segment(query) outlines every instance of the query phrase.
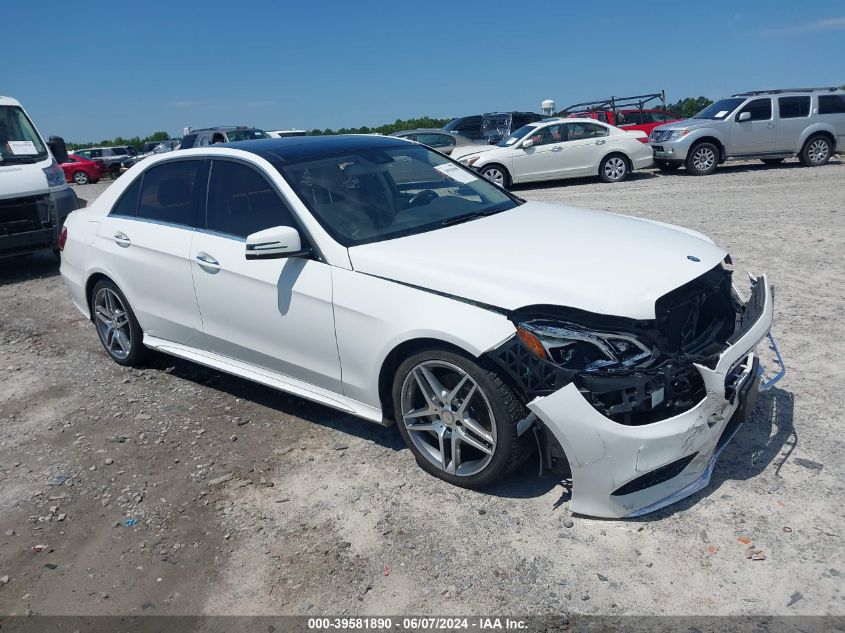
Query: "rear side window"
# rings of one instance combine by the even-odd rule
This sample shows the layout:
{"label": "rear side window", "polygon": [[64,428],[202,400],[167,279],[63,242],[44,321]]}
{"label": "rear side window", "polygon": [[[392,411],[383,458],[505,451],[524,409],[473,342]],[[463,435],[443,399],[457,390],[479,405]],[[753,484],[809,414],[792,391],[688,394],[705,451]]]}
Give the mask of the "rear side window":
{"label": "rear side window", "polygon": [[772,118],[772,106],[770,98],[764,98],[762,99],[756,99],[749,102],[737,113],[737,117],[744,112],[749,112],[751,115],[749,120],[753,121],[758,120],[768,120]]}
{"label": "rear side window", "polygon": [[845,113],[845,95],[820,95],[818,98],[818,114]]}
{"label": "rear side window", "polygon": [[137,216],[144,219],[192,227],[197,227],[200,216],[200,203],[204,196],[207,166],[204,160],[182,160],[168,162],[152,167],[144,173]]}
{"label": "rear side window", "polygon": [[138,177],[129,188],[125,191],[111,211],[110,215],[129,217],[135,217],[137,213],[139,198],[143,177]]}
{"label": "rear side window", "polygon": [[810,110],[810,96],[798,96],[796,97],[782,97],[778,98],[779,113],[779,117],[783,119],[788,118],[796,118],[809,116]]}
{"label": "rear side window", "polygon": [[432,147],[448,147],[455,144],[454,138],[448,135],[432,133],[422,133],[416,135],[416,140],[419,142]]}
{"label": "rear side window", "polygon": [[212,165],[209,189],[206,226],[209,230],[243,238],[253,233],[276,226],[296,226],[293,214],[266,178],[256,170],[244,164],[232,161],[215,160]]}

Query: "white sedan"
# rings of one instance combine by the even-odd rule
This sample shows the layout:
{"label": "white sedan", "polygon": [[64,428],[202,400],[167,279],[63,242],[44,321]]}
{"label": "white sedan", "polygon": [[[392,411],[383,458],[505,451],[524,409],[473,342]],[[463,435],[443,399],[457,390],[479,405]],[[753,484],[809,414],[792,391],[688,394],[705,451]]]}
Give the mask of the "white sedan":
{"label": "white sedan", "polygon": [[764,276],[756,280],[747,303],[732,289],[730,261],[725,251],[699,233],[641,219],[522,200],[430,148],[399,138],[363,135],[258,140],[168,153],[148,158],[125,173],[89,207],[71,213],[63,228],[61,273],[77,308],[92,321],[106,353],[119,365],[141,365],[149,348],[276,388],[377,423],[396,424],[419,465],[428,472],[459,486],[482,487],[499,480],[540,444],[542,465],[573,479],[572,511],[613,518],[649,511],[692,493],[708,481],[717,454],[752,408],[760,381],[755,348],[772,324],[772,291]]}
{"label": "white sedan", "polygon": [[462,164],[474,169],[495,183],[506,188],[513,184],[578,177],[597,176],[604,182],[618,182],[625,179],[632,171],[652,166],[653,150],[644,142],[648,135],[640,131],[626,131],[592,119],[567,118],[546,120],[522,126],[496,145],[456,148],[450,156]]}

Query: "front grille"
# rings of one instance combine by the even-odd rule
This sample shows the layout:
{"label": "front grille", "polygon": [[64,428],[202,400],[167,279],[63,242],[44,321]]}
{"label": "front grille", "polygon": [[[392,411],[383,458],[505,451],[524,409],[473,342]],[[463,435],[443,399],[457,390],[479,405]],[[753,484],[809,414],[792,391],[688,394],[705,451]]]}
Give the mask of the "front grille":
{"label": "front grille", "polygon": [[7,235],[40,229],[47,222],[49,215],[49,199],[45,196],[30,196],[26,197],[0,200],[0,235]]}
{"label": "front grille", "polygon": [[671,135],[671,131],[659,130],[653,130],[650,136],[650,142],[656,142],[661,143],[667,141]]}
{"label": "front grille", "polygon": [[634,493],[652,487],[669,480],[680,474],[689,464],[695,458],[698,453],[696,452],[664,466],[656,469],[629,482],[611,493],[612,496],[622,496]]}

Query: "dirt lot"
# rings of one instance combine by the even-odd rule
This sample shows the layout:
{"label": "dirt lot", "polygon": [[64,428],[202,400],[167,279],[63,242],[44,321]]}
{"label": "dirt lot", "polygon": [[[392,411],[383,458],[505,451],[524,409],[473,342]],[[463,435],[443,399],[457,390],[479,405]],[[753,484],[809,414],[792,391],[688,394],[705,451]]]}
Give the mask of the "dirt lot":
{"label": "dirt lot", "polygon": [[[582,180],[520,189],[521,196],[643,216],[700,229],[730,250],[738,270],[768,271],[777,288],[775,333],[790,372],[777,389],[762,396],[756,415],[723,454],[708,488],[682,503],[635,521],[605,521],[569,516],[566,490],[554,480],[537,478],[535,460],[505,484],[484,493],[459,490],[421,472],[395,430],[371,425],[320,406],[162,355],[143,371],[122,368],[105,358],[93,328],[71,305],[51,254],[0,261],[0,614],[221,614],[474,614],[478,613],[845,614],[843,542],[843,429],[845,358],[845,166],[839,160],[825,167],[732,165],[705,179],[647,171],[617,186]],[[92,201],[103,186],[80,187],[80,195]],[[747,559],[748,542],[764,553],[765,560]]]}

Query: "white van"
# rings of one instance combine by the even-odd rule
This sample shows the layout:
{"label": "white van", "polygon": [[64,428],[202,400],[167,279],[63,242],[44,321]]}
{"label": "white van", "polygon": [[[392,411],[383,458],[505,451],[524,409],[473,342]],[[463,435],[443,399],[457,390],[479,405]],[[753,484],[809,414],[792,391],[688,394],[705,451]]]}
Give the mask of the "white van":
{"label": "white van", "polygon": [[9,97],[0,96],[0,257],[23,254],[45,249],[57,251],[62,226],[69,213],[80,206],[75,192],[67,185],[64,173],[59,163],[68,159],[64,140],[59,137],[50,137],[50,144],[45,142],[18,101]]}

